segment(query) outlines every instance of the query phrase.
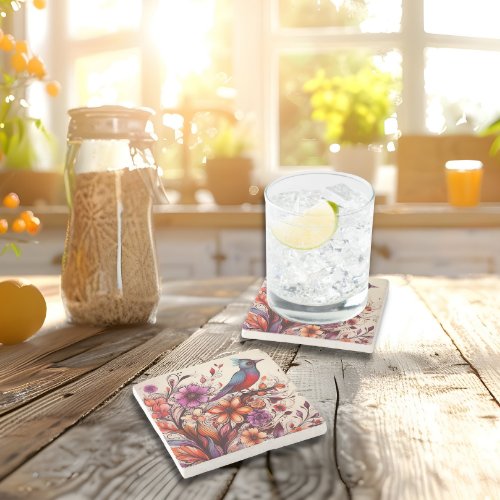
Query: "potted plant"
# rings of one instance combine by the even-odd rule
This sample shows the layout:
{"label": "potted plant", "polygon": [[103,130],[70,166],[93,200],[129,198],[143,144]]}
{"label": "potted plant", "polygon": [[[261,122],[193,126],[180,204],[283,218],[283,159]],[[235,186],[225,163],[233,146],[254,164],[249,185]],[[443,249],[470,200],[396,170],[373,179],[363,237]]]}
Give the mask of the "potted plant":
{"label": "potted plant", "polygon": [[495,156],[499,154],[500,150],[500,116],[480,131],[480,136],[493,136],[493,141],[489,151],[491,156]]}
{"label": "potted plant", "polygon": [[[39,201],[50,203],[54,202],[62,185],[62,175],[52,170],[54,153],[54,140],[40,119],[32,116],[29,104],[26,100],[26,91],[32,84],[43,83],[49,96],[56,96],[59,92],[59,82],[46,80],[46,68],[41,58],[32,52],[27,40],[17,40],[10,34],[0,29],[1,72],[0,77],[0,185],[3,191],[17,192],[25,204],[32,205]],[[0,0],[1,19],[8,19],[8,15],[22,7],[22,1]],[[35,7],[44,8],[45,2],[41,0],[34,0]]]}
{"label": "potted plant", "polygon": [[323,68],[318,70],[315,76],[304,84],[303,90],[310,95],[311,119],[324,124],[324,138],[330,145],[330,150],[333,154],[332,161],[335,168],[360,175],[371,180],[376,164],[376,152],[382,150],[385,133],[385,122],[395,111],[394,96],[396,89],[396,83],[393,76],[369,63],[354,73],[343,76],[339,75],[328,76]]}
{"label": "potted plant", "polygon": [[232,205],[244,203],[250,201],[249,189],[251,185],[251,175],[253,167],[253,161],[248,155],[251,144],[248,122],[241,120],[230,121],[222,118],[218,127],[214,129],[212,135],[205,140],[205,144],[207,156],[206,163],[206,181],[207,187],[212,193],[216,202],[222,205]]}

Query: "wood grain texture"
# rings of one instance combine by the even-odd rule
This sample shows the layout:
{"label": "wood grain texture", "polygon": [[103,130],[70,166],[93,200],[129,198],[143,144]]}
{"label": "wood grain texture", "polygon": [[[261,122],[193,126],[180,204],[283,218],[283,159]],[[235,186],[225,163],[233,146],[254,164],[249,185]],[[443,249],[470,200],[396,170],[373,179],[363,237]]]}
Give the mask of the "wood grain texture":
{"label": "wood grain texture", "polygon": [[376,351],[373,356],[359,356],[346,353],[341,356],[341,362],[334,365],[340,375],[336,377],[339,384],[340,398],[337,422],[338,457],[342,475],[354,498],[455,498],[495,498],[500,490],[500,464],[498,460],[498,437],[500,417],[499,408],[491,398],[475,372],[467,365],[435,319],[409,285],[390,289],[390,297]]}
{"label": "wood grain texture", "polygon": [[500,283],[498,279],[493,277],[485,277],[480,281],[473,279],[464,279],[450,280],[434,278],[413,278],[411,284],[421,298],[439,321],[464,358],[478,374],[498,404],[500,404],[500,313],[499,305],[500,291]]}
{"label": "wood grain texture", "polygon": [[[329,430],[324,438],[271,452],[269,458],[243,462],[227,494],[229,499],[258,498],[267,486],[268,498],[302,499],[307,498],[403,499],[428,498],[494,498],[500,489],[500,466],[495,458],[499,452],[499,411],[475,372],[464,362],[456,348],[412,289],[400,279],[392,279],[392,288],[381,335],[374,355],[332,351],[301,347],[288,372],[289,376],[318,407],[326,419]],[[336,404],[338,404],[336,422],[334,426]],[[340,396],[336,402],[336,385]]]}
{"label": "wood grain texture", "polygon": [[[499,437],[500,410],[481,378],[481,373],[466,362],[450,338],[440,326],[442,312],[436,309],[436,319],[412,288],[413,279],[392,278],[388,305],[376,350],[373,355],[282,344],[240,340],[241,322],[260,283],[256,281],[225,309],[183,343],[163,354],[134,382],[241,350],[259,348],[267,352],[289,375],[302,392],[318,406],[329,427],[327,435],[187,480],[182,478],[133,398],[130,383],[30,459],[25,462],[0,483],[0,499],[31,498],[39,500],[52,498],[115,499],[251,499],[374,499],[495,498],[500,490]],[[475,282],[485,295],[498,281],[494,279],[491,285]]]}
{"label": "wood grain texture", "polygon": [[[159,329],[127,327],[108,328],[68,325],[58,329],[57,324],[27,342],[14,346],[0,346],[0,415],[22,405],[99,367],[151,338]],[[247,278],[233,278],[225,281],[221,287],[220,280],[212,280],[202,281],[194,287],[192,282],[181,282],[179,288],[187,294],[182,296],[175,293],[175,288],[171,284],[165,285],[157,317],[157,324],[170,328],[181,328],[191,333],[201,326],[224,306],[232,296],[237,296],[246,285],[254,279]],[[60,301],[57,276],[49,279],[41,278],[35,281],[59,313],[58,324],[64,323],[63,310]]]}
{"label": "wood grain texture", "polygon": [[[82,331],[85,336],[89,331],[87,327],[71,327],[78,331],[77,336],[70,336],[74,344],[58,341],[57,331],[53,332],[55,345],[51,350],[47,335],[36,344],[26,343],[9,352],[7,362],[22,361],[16,371],[11,372],[14,365],[7,367],[1,379],[4,416],[0,418],[0,436],[2,440],[2,460],[0,464],[0,477],[7,475],[26,459],[115,393],[122,385],[142,371],[163,353],[175,347],[192,333],[192,327],[206,322],[210,316],[220,310],[230,297],[238,295],[247,284],[255,279],[238,278],[225,280],[222,286],[215,280],[197,283],[189,282],[182,283],[184,293],[194,292],[187,302],[174,296],[164,295],[158,317],[160,321],[177,326],[176,330],[166,328],[161,324],[138,327],[107,329],[99,335],[76,342]],[[33,434],[27,446],[23,442],[23,434],[17,430],[28,426]],[[51,392],[25,405],[31,400],[50,390]]]}
{"label": "wood grain texture", "polygon": [[[43,397],[34,400],[29,405],[18,408],[0,417],[0,434],[2,459],[0,463],[0,478],[4,477],[35,453],[107,399],[139,372],[143,370],[165,351],[179,343],[179,338],[174,331],[164,329],[147,342],[74,381],[52,391]],[[154,329],[159,327],[148,327]]]}
{"label": "wood grain texture", "polygon": [[[85,418],[78,424],[23,465],[0,484],[0,496],[16,494],[11,498],[59,498],[63,496],[98,499],[149,498],[164,498],[163,492],[168,491],[168,498],[220,498],[228,488],[234,476],[238,466],[231,466],[191,479],[182,479],[175,466],[141,410],[133,398],[129,384],[117,396]],[[296,346],[255,342],[242,342],[240,338],[242,316],[238,324],[209,323],[168,354],[161,357],[140,376],[134,382],[174,370],[246,349],[260,348],[268,353],[285,370],[295,357]],[[238,300],[256,291],[260,283],[252,285]],[[232,316],[228,323],[237,323],[236,318]]]}

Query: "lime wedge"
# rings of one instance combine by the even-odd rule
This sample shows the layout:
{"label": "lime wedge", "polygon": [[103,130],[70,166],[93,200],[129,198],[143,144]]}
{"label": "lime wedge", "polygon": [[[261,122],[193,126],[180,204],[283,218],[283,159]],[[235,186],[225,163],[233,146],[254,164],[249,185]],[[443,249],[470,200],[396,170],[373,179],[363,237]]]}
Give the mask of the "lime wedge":
{"label": "lime wedge", "polygon": [[316,205],[305,211],[302,215],[294,216],[279,222],[272,226],[271,230],[274,236],[283,244],[293,249],[308,250],[320,247],[331,238],[337,229],[338,213],[338,206],[333,202],[321,199]]}

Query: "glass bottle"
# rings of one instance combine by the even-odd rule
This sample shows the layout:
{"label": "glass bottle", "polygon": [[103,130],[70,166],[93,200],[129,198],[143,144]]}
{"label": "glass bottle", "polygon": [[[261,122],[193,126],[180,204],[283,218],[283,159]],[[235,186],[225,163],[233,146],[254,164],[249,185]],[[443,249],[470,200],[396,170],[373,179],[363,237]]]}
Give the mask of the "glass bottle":
{"label": "glass bottle", "polygon": [[63,261],[61,288],[63,302],[69,320],[75,323],[102,325],[131,324],[154,322],[160,297],[160,287],[151,219],[153,202],[167,201],[152,153],[155,138],[150,120],[153,110],[118,106],[103,106],[92,108],[77,108],[69,111],[68,145],[65,169],[66,190],[70,212]]}

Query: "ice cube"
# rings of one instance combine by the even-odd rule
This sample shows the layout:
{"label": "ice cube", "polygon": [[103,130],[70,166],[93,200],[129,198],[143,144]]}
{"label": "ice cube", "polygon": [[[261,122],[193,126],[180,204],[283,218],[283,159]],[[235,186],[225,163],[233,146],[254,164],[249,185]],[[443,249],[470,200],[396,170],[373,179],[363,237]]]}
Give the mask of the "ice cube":
{"label": "ice cube", "polygon": [[[354,200],[359,197],[359,193],[353,190],[345,184],[335,184],[337,185],[325,187],[327,191],[337,197],[339,197],[344,201],[349,201]],[[337,200],[331,200],[336,201]]]}

